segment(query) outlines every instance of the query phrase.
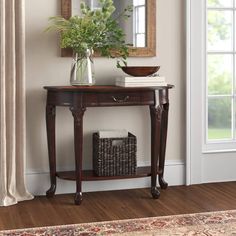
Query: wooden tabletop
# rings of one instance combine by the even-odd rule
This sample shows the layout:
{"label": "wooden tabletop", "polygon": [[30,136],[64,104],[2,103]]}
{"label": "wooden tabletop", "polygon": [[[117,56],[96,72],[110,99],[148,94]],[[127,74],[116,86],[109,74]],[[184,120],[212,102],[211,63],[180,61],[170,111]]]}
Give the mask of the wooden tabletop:
{"label": "wooden tabletop", "polygon": [[166,88],[170,89],[174,87],[173,85],[164,86],[154,87],[122,87],[111,85],[96,85],[92,86],[44,86],[44,89],[51,91],[76,91],[95,92],[103,92],[126,91],[141,91],[160,90]]}

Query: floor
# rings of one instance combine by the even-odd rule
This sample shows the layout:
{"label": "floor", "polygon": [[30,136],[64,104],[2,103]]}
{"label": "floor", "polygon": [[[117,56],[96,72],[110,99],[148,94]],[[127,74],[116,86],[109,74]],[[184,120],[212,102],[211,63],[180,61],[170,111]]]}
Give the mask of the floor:
{"label": "floor", "polygon": [[226,182],[228,183],[207,184],[188,186],[181,186],[169,187],[165,190],[161,190],[161,194],[160,198],[155,200],[151,198],[149,189],[142,189],[115,191],[87,193],[83,193],[83,203],[79,206],[73,205],[73,194],[58,195],[48,200],[45,196],[37,197],[31,201],[23,202],[13,206],[0,208],[0,230],[5,229],[25,228],[32,227],[90,222],[124,219],[146,217],[159,216],[177,214],[201,212],[236,209],[236,182]]}

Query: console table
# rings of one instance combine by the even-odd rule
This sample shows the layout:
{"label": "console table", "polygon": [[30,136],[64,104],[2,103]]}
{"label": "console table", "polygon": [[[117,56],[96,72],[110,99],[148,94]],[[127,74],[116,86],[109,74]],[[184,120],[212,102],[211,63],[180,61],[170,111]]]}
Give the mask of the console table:
{"label": "console table", "polygon": [[[166,189],[168,185],[164,180],[163,176],[164,172],[165,157],[167,130],[168,118],[169,100],[168,95],[169,89],[173,88],[172,84],[166,87],[138,88],[126,88],[114,86],[47,86],[43,88],[47,90],[46,119],[50,175],[51,187],[46,193],[47,197],[54,196],[56,189],[56,177],[68,180],[76,180],[75,204],[81,204],[82,200],[82,194],[81,181],[133,178],[151,176],[151,193],[154,198],[158,198],[160,193],[156,185],[157,174],[161,189]],[[123,176],[99,177],[94,174],[92,170],[82,170],[82,163],[83,159],[82,155],[83,145],[83,116],[87,107],[122,106],[135,106],[138,105],[148,105],[150,109],[151,125],[151,167],[138,167],[136,175]],[[75,171],[56,172],[56,153],[55,130],[55,126],[56,106],[64,106],[69,107],[74,119],[74,142],[75,164]]]}

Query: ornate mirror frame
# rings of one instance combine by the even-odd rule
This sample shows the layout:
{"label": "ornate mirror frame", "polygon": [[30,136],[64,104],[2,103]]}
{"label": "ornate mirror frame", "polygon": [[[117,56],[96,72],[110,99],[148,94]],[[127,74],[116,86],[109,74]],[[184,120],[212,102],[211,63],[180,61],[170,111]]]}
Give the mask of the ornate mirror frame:
{"label": "ornate mirror frame", "polygon": [[[147,8],[147,46],[145,47],[131,47],[129,51],[129,56],[134,57],[149,57],[156,56],[156,0],[146,0]],[[61,0],[61,14],[65,19],[69,19],[71,16],[72,4],[71,0]],[[64,57],[68,57],[72,56],[72,50],[70,49],[62,49],[61,52],[61,56]]]}

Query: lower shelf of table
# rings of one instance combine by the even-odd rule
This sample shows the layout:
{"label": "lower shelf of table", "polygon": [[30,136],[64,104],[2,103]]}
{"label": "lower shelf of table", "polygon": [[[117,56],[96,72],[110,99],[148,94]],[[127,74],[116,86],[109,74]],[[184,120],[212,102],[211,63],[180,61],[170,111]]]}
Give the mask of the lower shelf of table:
{"label": "lower shelf of table", "polygon": [[[85,181],[103,180],[120,179],[138,178],[151,176],[151,168],[150,166],[146,166],[144,167],[138,167],[137,170],[136,174],[132,175],[113,176],[97,176],[95,175],[93,170],[83,170],[82,173],[82,180]],[[66,171],[62,172],[57,172],[56,174],[58,178],[69,180],[75,180],[76,178],[75,171]]]}

